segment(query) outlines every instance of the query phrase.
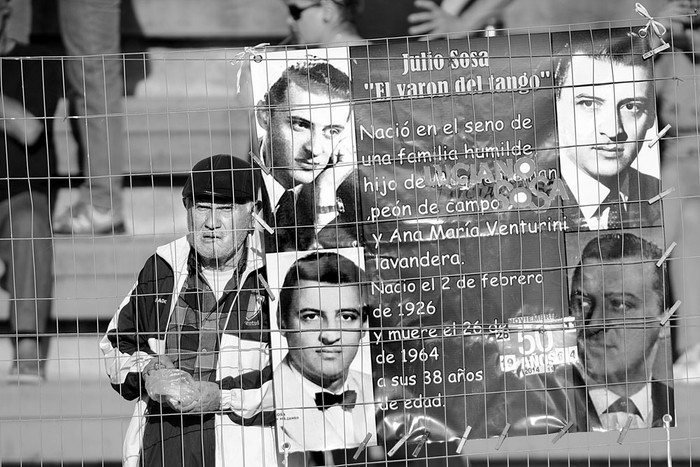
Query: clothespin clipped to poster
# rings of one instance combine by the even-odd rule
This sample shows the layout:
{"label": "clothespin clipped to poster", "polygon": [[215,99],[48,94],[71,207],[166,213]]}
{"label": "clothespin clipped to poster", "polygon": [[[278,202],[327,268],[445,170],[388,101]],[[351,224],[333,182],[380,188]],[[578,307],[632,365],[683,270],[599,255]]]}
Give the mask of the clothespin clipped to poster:
{"label": "clothespin clipped to poster", "polygon": [[664,253],[661,257],[657,262],[656,265],[657,267],[661,267],[661,266],[672,252],[678,244],[676,242],[672,242]]}
{"label": "clothespin clipped to poster", "polygon": [[682,303],[680,300],[677,300],[671,308],[665,313],[662,316],[660,320],[660,326],[664,326],[678,309]]}
{"label": "clothespin clipped to poster", "polygon": [[506,437],[511,426],[511,424],[507,423],[504,428],[498,439],[495,449],[498,450],[500,449]]}
{"label": "clothespin clipped to poster", "polygon": [[410,435],[410,433],[408,432],[404,434],[404,435],[388,452],[388,456],[390,457],[394,455],[402,445],[406,442]]}
{"label": "clothespin clipped to poster", "polygon": [[366,447],[372,436],[372,434],[368,432],[360,445],[359,445],[354,454],[353,457],[354,460],[357,460],[362,452]]}
{"label": "clothespin clipped to poster", "polygon": [[250,151],[249,154],[251,158],[261,169],[266,175],[270,175],[270,170],[266,165],[263,160],[258,157],[253,151]]}
{"label": "clothespin clipped to poster", "polygon": [[648,147],[651,148],[673,127],[669,124],[667,124],[657,135],[653,140],[648,143]]}
{"label": "clothespin clipped to poster", "polygon": [[571,428],[573,425],[573,421],[570,421],[562,428],[552,440],[552,444],[554,444],[560,440]]}
{"label": "clothespin clipped to poster", "polygon": [[419,440],[418,444],[412,453],[412,457],[417,457],[420,452],[423,448],[429,438],[430,434],[430,432],[426,430]]}
{"label": "clothespin clipped to poster", "polygon": [[462,450],[463,449],[465,445],[469,435],[472,429],[472,427],[468,425],[465,431],[460,439],[460,441],[457,447],[456,452],[457,454],[461,454]]}
{"label": "clothespin clipped to poster", "polygon": [[618,444],[622,444],[631,426],[633,419],[634,415],[629,415],[624,427],[623,427],[617,440]]}
{"label": "clothespin clipped to poster", "polygon": [[645,60],[669,48],[671,46],[662,39],[667,30],[665,26],[660,22],[654,19],[648,12],[648,11],[644,6],[637,2],[635,5],[635,11],[648,20],[645,26],[639,30],[639,36],[642,38],[648,37],[650,28],[662,43],[650,51],[643,54],[642,56]]}
{"label": "clothespin clipped to poster", "polygon": [[650,205],[660,200],[671,193],[675,191],[675,187],[670,187],[657,195],[649,199],[648,202]]}
{"label": "clothespin clipped to poster", "polygon": [[262,62],[263,58],[260,49],[263,49],[271,44],[267,43],[261,43],[253,47],[245,47],[244,50],[235,55],[231,61],[231,65],[238,66],[236,88],[236,93],[240,95],[240,85],[243,66],[243,61],[251,56],[256,63]]}
{"label": "clothespin clipped to poster", "polygon": [[662,416],[663,425],[666,431],[667,451],[667,467],[672,467],[671,443],[670,434],[670,424],[673,419],[670,414],[666,414]]}
{"label": "clothespin clipped to poster", "polygon": [[254,246],[252,246],[251,249],[259,259],[264,259],[265,255],[265,253],[258,248]]}
{"label": "clothespin clipped to poster", "polygon": [[260,224],[271,236],[274,232],[274,231],[262,218],[258,213],[254,212],[252,214],[253,219]]}
{"label": "clothespin clipped to poster", "polygon": [[268,294],[268,297],[273,301],[275,297],[272,291],[272,290],[267,282],[261,274],[258,274],[258,279]]}

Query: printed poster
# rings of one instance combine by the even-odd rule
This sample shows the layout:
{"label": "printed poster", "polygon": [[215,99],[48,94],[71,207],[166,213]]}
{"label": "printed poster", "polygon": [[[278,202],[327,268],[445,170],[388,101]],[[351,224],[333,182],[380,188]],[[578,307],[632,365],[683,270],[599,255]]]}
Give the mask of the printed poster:
{"label": "printed poster", "polygon": [[[251,62],[260,142],[257,158],[281,188],[269,201],[268,268],[290,253],[296,258],[359,249],[362,305],[367,307],[367,322],[360,316],[362,348],[369,347],[373,401],[376,427],[323,446],[328,450],[376,444],[385,446],[389,456],[409,455],[390,449],[400,443],[458,443],[468,429],[471,438],[549,434],[561,431],[601,431],[662,426],[664,414],[674,415],[669,328],[663,317],[670,306],[664,252],[658,146],[649,145],[657,131],[652,63],[643,56],[650,46],[630,28],[448,40],[390,39],[361,46],[320,49],[268,49],[258,62]],[[271,89],[280,74],[291,76],[288,87],[271,102]],[[333,391],[340,406],[347,405],[344,386]],[[281,222],[275,212],[289,210],[294,215]],[[353,332],[338,325],[339,332],[353,337]]]}

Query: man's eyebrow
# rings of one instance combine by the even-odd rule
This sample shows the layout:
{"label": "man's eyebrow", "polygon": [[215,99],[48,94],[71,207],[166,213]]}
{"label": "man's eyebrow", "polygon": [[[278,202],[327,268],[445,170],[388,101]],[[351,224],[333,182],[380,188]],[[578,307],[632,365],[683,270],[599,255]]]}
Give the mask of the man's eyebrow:
{"label": "man's eyebrow", "polygon": [[591,91],[592,92],[583,92],[579,93],[574,96],[576,98],[588,98],[600,101],[604,100],[603,99],[602,97],[596,95],[595,92]]}
{"label": "man's eyebrow", "polygon": [[292,121],[298,121],[308,123],[311,125],[314,123],[311,120],[301,116],[295,115],[289,115],[289,120]]}
{"label": "man's eyebrow", "polygon": [[[361,312],[359,308],[344,307],[334,311],[337,313],[348,313],[348,312],[356,314],[361,316]],[[308,313],[322,314],[324,310],[319,309],[310,307],[306,307],[298,310],[297,314]]]}
{"label": "man's eyebrow", "polygon": [[650,98],[646,95],[638,95],[640,96],[634,95],[636,96],[626,98],[621,100],[619,104],[624,104],[630,102],[635,102],[642,101],[646,102],[650,101]]}
{"label": "man's eyebrow", "polygon": [[633,293],[632,292],[623,290],[624,291],[618,291],[604,292],[604,293],[605,298],[633,298],[639,300],[640,298],[637,294]]}

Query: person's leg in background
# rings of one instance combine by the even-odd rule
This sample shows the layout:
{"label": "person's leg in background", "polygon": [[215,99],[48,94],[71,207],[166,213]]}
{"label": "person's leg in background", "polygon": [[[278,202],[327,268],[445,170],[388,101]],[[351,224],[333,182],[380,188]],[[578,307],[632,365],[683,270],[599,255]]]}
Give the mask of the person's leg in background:
{"label": "person's leg in background", "polygon": [[[668,261],[670,284],[673,300],[683,302],[674,317],[672,334],[675,357],[679,357],[674,366],[674,374],[676,378],[686,379],[690,382],[700,383],[700,287],[697,282],[700,277],[700,244],[697,240],[700,233],[700,139],[697,132],[700,122],[700,109],[697,104],[700,97],[700,81],[697,76],[697,59],[687,50],[694,50],[693,42],[697,43],[696,33],[683,24],[671,23],[668,29],[673,32],[674,50],[659,55],[654,64],[654,70],[658,103],[659,129],[670,123],[671,128],[662,141],[661,151],[662,185],[664,190],[673,189],[663,200],[664,221],[667,248],[674,241],[677,245]],[[673,1],[668,4],[673,7],[677,2]]]}
{"label": "person's leg in background", "polygon": [[681,357],[676,366],[676,378],[692,378],[689,382],[700,383],[700,287],[697,282],[700,275],[700,244],[697,240],[700,233],[700,157],[698,136],[680,137],[678,142],[672,141],[665,147],[662,170],[663,187],[676,189],[664,199],[664,215],[667,243],[676,242],[677,245],[669,261],[669,268],[672,294],[674,299],[682,302],[675,323],[673,334],[675,354]]}
{"label": "person's leg in background", "polygon": [[59,0],[59,18],[62,38],[67,52],[71,57],[66,62],[66,74],[69,87],[72,112],[79,116],[78,124],[84,174],[87,180],[81,185],[79,201],[54,218],[54,232],[70,234],[103,234],[118,233],[124,230],[122,207],[122,174],[125,154],[123,104],[124,92],[122,65],[120,57],[120,16],[121,0]]}
{"label": "person's leg in background", "polygon": [[38,380],[43,376],[44,364],[47,357],[49,340],[47,334],[52,302],[53,280],[53,248],[51,232],[49,203],[46,194],[26,191],[0,203],[0,256],[5,266],[5,271],[0,284],[10,295],[10,323],[15,351],[15,361],[11,372],[22,380]]}

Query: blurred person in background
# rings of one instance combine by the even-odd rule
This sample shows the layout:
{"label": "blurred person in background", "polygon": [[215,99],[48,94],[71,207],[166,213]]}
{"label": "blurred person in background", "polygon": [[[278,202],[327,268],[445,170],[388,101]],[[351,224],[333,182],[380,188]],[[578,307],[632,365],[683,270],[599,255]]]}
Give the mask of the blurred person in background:
{"label": "blurred person in background", "polygon": [[415,0],[414,4],[420,11],[410,14],[407,19],[411,25],[408,33],[412,35],[427,34],[448,34],[452,37],[464,37],[470,32],[502,27],[502,10],[508,6],[514,0],[444,0],[439,4],[431,0]]}
{"label": "blurred person in background", "polygon": [[122,206],[122,188],[125,148],[123,105],[124,91],[120,50],[120,22],[121,0],[59,0],[59,19],[61,35],[65,49],[70,58],[66,59],[65,66],[71,115],[78,117],[71,119],[72,128],[79,144],[79,154],[84,180],[79,191],[78,199],[63,212],[54,216],[53,227],[55,234],[93,235],[123,233],[124,229]]}
{"label": "blurred person in background", "polygon": [[50,218],[49,181],[54,168],[53,125],[52,118],[61,95],[63,79],[61,63],[58,59],[46,58],[48,51],[40,47],[17,43],[7,36],[6,24],[12,9],[10,0],[0,0],[0,77],[2,84],[0,112],[2,133],[0,148],[6,159],[0,166],[0,257],[5,265],[0,284],[10,295],[10,321],[15,357],[11,371],[11,382],[40,382],[44,374],[44,366],[48,351],[48,339],[45,335],[49,324],[53,283],[53,246],[51,237]]}
{"label": "blurred person in background", "polygon": [[363,7],[364,0],[284,0],[289,10],[288,22],[292,35],[283,42],[295,44],[335,44],[350,43],[362,40],[356,28],[356,20]]}
{"label": "blurred person in background", "polygon": [[697,240],[700,229],[700,142],[698,134],[700,129],[698,101],[700,94],[699,68],[696,64],[700,57],[696,51],[700,45],[700,25],[696,15],[700,5],[699,0],[671,0],[655,17],[667,27],[663,38],[672,48],[657,55],[654,65],[658,103],[659,129],[670,123],[671,128],[661,142],[662,158],[662,180],[665,189],[674,188],[674,192],[664,198],[664,216],[668,242],[675,241],[677,245],[669,262],[672,291],[674,299],[682,301],[676,322],[680,325],[674,334],[674,347],[680,358],[676,365],[676,376],[692,383],[700,383],[700,290],[696,281],[700,274],[700,244]]}

